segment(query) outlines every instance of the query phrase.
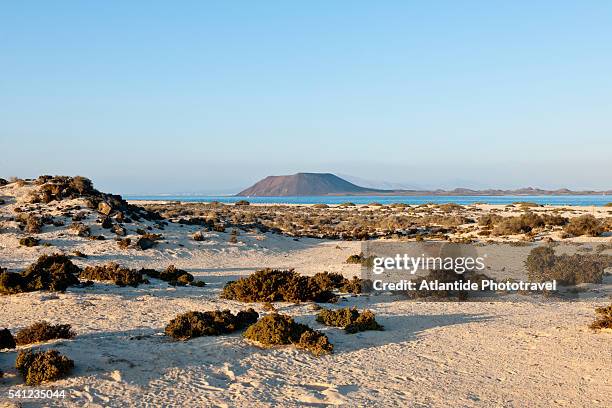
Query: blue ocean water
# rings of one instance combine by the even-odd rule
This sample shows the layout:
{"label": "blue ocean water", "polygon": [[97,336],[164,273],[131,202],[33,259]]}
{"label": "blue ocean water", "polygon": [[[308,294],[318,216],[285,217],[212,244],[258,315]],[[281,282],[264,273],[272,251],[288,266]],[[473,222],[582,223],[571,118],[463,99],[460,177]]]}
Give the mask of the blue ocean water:
{"label": "blue ocean water", "polygon": [[224,203],[233,203],[239,200],[247,200],[252,203],[273,204],[338,204],[346,202],[351,202],[357,204],[365,204],[376,202],[383,204],[401,203],[410,204],[439,203],[454,203],[464,205],[476,203],[499,204],[511,204],[518,201],[527,201],[547,205],[602,206],[612,201],[612,196],[602,195],[575,195],[553,196],[422,196],[310,196],[288,197],[245,197],[223,196],[184,196],[162,195],[123,195],[126,200],[154,200],[196,202],[207,202],[216,201]]}

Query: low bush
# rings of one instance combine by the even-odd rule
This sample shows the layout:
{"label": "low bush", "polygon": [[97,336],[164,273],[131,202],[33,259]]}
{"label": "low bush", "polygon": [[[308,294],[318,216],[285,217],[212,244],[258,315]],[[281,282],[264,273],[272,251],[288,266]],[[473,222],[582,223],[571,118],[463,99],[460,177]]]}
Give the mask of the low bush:
{"label": "low bush", "polygon": [[122,249],[128,249],[131,243],[131,239],[129,238],[125,238],[123,239],[118,239],[117,242],[118,247]]}
{"label": "low bush", "polygon": [[156,270],[150,269],[141,269],[141,273],[145,274],[152,278],[159,279],[165,281],[174,286],[178,285],[183,286],[192,283],[194,279],[193,275],[183,270],[175,268],[175,265],[169,265],[165,270],[160,272]]}
{"label": "low bush", "polygon": [[500,220],[499,224],[496,224],[492,231],[492,235],[512,235],[531,232],[535,228],[541,227],[545,226],[545,220],[540,216],[531,212],[527,212],[517,217],[507,217]]}
{"label": "low bush", "polygon": [[23,246],[30,247],[34,247],[39,245],[40,243],[40,239],[33,237],[24,237],[19,240],[19,244]]}
{"label": "low bush", "polygon": [[256,322],[259,316],[257,312],[250,308],[248,310],[239,312],[235,315],[228,310],[200,312],[193,311],[182,314],[172,319],[165,329],[165,334],[174,338],[181,340],[187,340],[195,337],[226,334],[243,329]]}
{"label": "low bush", "polygon": [[22,376],[26,384],[30,386],[38,385],[44,382],[57,380],[67,375],[74,366],[74,361],[62,355],[56,350],[38,351],[34,352],[30,350],[19,351],[16,361],[15,366]]}
{"label": "low bush", "polygon": [[[8,278],[8,281],[14,282],[23,289],[17,291],[34,291],[38,290],[63,291],[69,286],[79,284],[77,276],[80,272],[80,268],[72,263],[68,256],[58,253],[50,255],[41,255],[36,262],[19,274],[20,278],[13,276]],[[0,276],[0,292],[4,291],[2,290],[4,279]]]}
{"label": "low bush", "polygon": [[314,330],[307,326],[302,324],[296,323],[290,316],[273,313],[262,318],[256,323],[248,327],[244,333],[244,337],[250,340],[255,341],[265,347],[280,345],[287,345],[292,344],[299,348],[307,350],[318,356],[333,352],[333,346],[324,334]]}
{"label": "low bush", "polygon": [[65,324],[52,325],[45,321],[41,321],[33,324],[32,325],[18,331],[15,336],[15,340],[17,345],[25,345],[34,343],[45,342],[54,339],[68,339],[72,338],[77,334],[71,330],[71,325]]}
{"label": "low bush", "polygon": [[335,299],[334,294],[329,290],[323,288],[318,284],[316,280],[310,277],[300,275],[293,270],[282,270],[264,269],[258,271],[247,277],[234,281],[228,282],[225,286],[222,292],[221,297],[226,299],[237,300],[245,302],[265,302],[284,301],[297,303],[306,301],[325,302]]}
{"label": "low bush", "polygon": [[574,236],[586,235],[589,236],[597,236],[601,235],[604,231],[604,226],[601,220],[595,218],[592,214],[587,214],[581,216],[570,219],[568,224],[564,228],[565,232]]}
{"label": "low bush", "polygon": [[234,203],[235,206],[246,206],[250,205],[250,202],[246,200],[239,200]]}
{"label": "low bush", "polygon": [[202,232],[199,231],[193,234],[195,235],[192,236],[192,240],[200,242],[205,240],[204,235],[203,236]]}
{"label": "low bush", "polygon": [[552,247],[546,246],[540,246],[532,250],[525,261],[529,281],[540,282],[555,280],[561,285],[567,286],[585,283],[601,283],[605,269],[612,265],[612,258],[608,256],[599,254],[590,254],[556,255]]}
{"label": "low bush", "polygon": [[351,255],[346,259],[346,263],[351,264],[361,264],[363,259],[363,254],[353,254],[355,255]]}
{"label": "low bush", "polygon": [[14,338],[9,329],[5,328],[0,330],[0,350],[5,349],[12,349],[16,347],[16,342]]}
{"label": "low bush", "polygon": [[88,237],[91,235],[91,231],[90,227],[80,222],[73,222],[70,226],[69,228],[75,232],[79,237]]}
{"label": "low bush", "polygon": [[84,280],[103,281],[112,281],[117,285],[122,287],[127,286],[137,287],[140,283],[148,283],[143,277],[142,271],[122,267],[115,263],[111,262],[104,265],[94,266],[88,266],[81,272],[79,277]]}
{"label": "low bush", "polygon": [[612,304],[608,305],[610,306],[604,307],[600,307],[595,309],[596,315],[596,319],[591,323],[590,328],[595,330],[604,329],[612,329]]}
{"label": "low bush", "polygon": [[356,308],[347,308],[333,310],[325,309],[321,310],[317,316],[317,321],[328,326],[339,327],[344,328],[347,333],[354,333],[369,330],[383,330],[383,326],[376,322],[374,313],[368,310],[366,310],[360,313]]}

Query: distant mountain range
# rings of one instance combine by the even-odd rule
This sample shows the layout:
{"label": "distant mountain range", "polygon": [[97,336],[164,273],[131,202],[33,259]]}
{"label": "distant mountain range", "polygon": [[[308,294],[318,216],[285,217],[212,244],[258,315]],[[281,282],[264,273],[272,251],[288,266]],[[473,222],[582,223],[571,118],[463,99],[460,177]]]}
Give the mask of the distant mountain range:
{"label": "distant mountain range", "polygon": [[416,196],[425,195],[448,196],[492,196],[515,195],[612,195],[612,190],[604,191],[573,191],[568,189],[546,190],[531,187],[512,190],[492,189],[476,190],[464,188],[458,188],[451,190],[444,190],[440,189],[428,191],[424,190],[398,189],[378,189],[359,186],[330,173],[297,173],[292,175],[274,176],[269,176],[237,194],[237,196],[259,196],[263,197],[286,196],[294,196],[375,195],[397,195]]}

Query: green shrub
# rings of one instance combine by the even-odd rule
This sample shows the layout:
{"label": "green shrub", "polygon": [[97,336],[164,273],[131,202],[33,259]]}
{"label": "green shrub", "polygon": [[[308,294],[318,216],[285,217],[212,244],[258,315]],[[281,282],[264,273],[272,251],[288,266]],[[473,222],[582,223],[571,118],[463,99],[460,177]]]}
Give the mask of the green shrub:
{"label": "green shrub", "polygon": [[347,333],[354,333],[369,330],[383,330],[383,326],[376,322],[374,313],[368,310],[366,310],[360,313],[356,308],[346,308],[333,310],[325,309],[321,310],[317,316],[317,321],[328,326],[331,326],[344,328]]}
{"label": "green shrub", "polygon": [[14,338],[9,329],[5,328],[1,330],[0,331],[0,350],[5,349],[12,349],[16,347],[16,343]]}
{"label": "green shrub", "polygon": [[234,281],[228,282],[225,286],[221,295],[222,298],[247,302],[272,302],[276,301],[299,302],[309,301],[326,302],[336,298],[331,291],[321,288],[317,282],[312,278],[300,275],[292,270],[283,270],[263,269],[256,272],[247,277]]}
{"label": "green shrub", "polygon": [[195,337],[226,334],[243,329],[256,322],[259,316],[251,307],[247,310],[238,312],[235,316],[229,310],[200,312],[194,311],[189,312],[179,315],[175,318],[166,326],[165,331],[166,335],[181,340],[187,340]]}
{"label": "green shrub", "polygon": [[94,266],[88,266],[81,272],[79,277],[84,280],[103,281],[112,281],[117,285],[122,287],[127,286],[137,287],[140,283],[148,283],[143,277],[142,271],[122,267],[115,263],[111,262],[104,265]]}
{"label": "green shrub", "polygon": [[591,323],[590,328],[595,330],[602,329],[612,329],[612,304],[608,305],[610,306],[596,308],[595,311],[597,316],[595,320]]}
{"label": "green shrub", "polygon": [[244,333],[244,337],[250,340],[255,341],[266,347],[278,345],[287,345],[292,344],[299,348],[305,349],[311,352],[315,355],[330,354],[333,350],[333,346],[325,335],[312,329],[305,325],[297,323],[289,316],[273,313],[262,318],[256,323],[248,327]]}
{"label": "green shrub", "polygon": [[594,236],[592,237],[601,235],[604,231],[604,227],[602,221],[596,218],[590,214],[586,214],[581,216],[570,219],[568,224],[564,227],[564,231],[571,235],[578,236],[583,235]]}
{"label": "green shrub", "polygon": [[71,330],[71,325],[65,324],[52,325],[45,321],[41,321],[33,324],[32,325],[18,331],[15,336],[15,340],[18,345],[25,345],[35,343],[44,342],[55,339],[68,339],[72,338],[77,334]]}
{"label": "green shrub", "polygon": [[612,264],[612,258],[605,255],[595,254],[579,254],[569,255],[565,254],[557,256],[552,248],[547,246],[540,246],[532,250],[525,261],[525,264],[529,280],[535,282],[542,282],[555,280],[561,285],[575,285],[583,283],[601,283],[605,269]]}
{"label": "green shrub", "polygon": [[74,362],[65,356],[61,355],[57,350],[38,351],[34,352],[30,350],[19,351],[16,361],[15,366],[22,376],[26,384],[30,386],[35,386],[47,381],[54,381],[66,376],[74,366]]}

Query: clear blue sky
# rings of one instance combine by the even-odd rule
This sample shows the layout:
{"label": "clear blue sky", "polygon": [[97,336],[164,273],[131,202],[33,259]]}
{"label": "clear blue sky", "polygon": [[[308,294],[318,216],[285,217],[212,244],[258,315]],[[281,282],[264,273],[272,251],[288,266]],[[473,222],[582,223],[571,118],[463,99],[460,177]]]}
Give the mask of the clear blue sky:
{"label": "clear blue sky", "polygon": [[312,171],[332,172],[424,187],[514,187],[527,186],[611,189],[612,185],[612,1],[327,1],[95,1],[5,1],[0,8],[0,177],[48,174],[79,174],[91,177],[99,188],[119,193],[200,192],[236,191],[267,175]]}

